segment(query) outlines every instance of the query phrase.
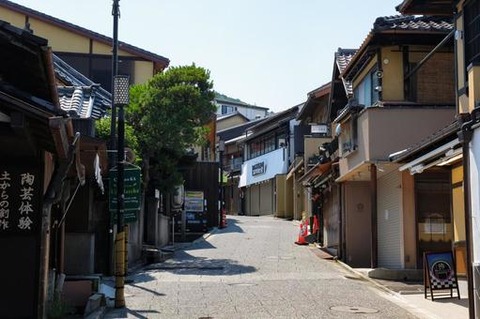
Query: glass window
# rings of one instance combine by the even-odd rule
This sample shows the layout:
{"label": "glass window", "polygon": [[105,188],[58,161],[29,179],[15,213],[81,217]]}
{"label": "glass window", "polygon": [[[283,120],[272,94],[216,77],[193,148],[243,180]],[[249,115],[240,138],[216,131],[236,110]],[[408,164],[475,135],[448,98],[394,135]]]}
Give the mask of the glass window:
{"label": "glass window", "polygon": [[220,114],[228,114],[232,113],[236,111],[236,107],[227,105],[222,105],[222,113]]}
{"label": "glass window", "polygon": [[378,89],[379,84],[379,80],[376,74],[378,69],[375,67],[370,71],[354,90],[354,95],[357,100],[359,104],[364,105],[368,107],[372,105],[379,100],[379,93]]}
{"label": "glass window", "polygon": [[480,1],[470,1],[465,5],[464,10],[464,23],[465,31],[464,35],[465,47],[465,55],[466,65],[467,65],[478,60],[480,55]]}

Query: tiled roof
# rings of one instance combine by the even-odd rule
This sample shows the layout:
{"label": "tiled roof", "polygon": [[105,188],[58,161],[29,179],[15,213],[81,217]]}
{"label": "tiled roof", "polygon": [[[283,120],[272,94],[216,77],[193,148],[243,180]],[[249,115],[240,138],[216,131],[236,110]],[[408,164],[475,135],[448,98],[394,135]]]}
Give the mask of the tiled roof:
{"label": "tiled roof", "polygon": [[240,106],[246,106],[244,107],[259,109],[264,110],[268,110],[268,108],[249,104],[240,100],[241,99],[232,98],[222,94],[215,92],[215,99],[216,103],[220,104],[224,103],[228,104],[232,104]]}
{"label": "tiled roof", "polygon": [[346,49],[338,48],[337,52],[335,54],[336,62],[338,69],[339,67],[340,72],[344,72],[343,71],[350,62],[352,58],[357,51],[356,49]]}
{"label": "tiled roof", "polygon": [[[336,63],[340,73],[341,75],[345,69],[350,62],[357,51],[356,49],[346,49],[338,48],[337,52],[335,54],[335,63]],[[351,81],[349,81],[342,77],[342,79],[346,94],[349,96],[353,95],[353,87]]]}
{"label": "tiled roof", "polygon": [[[352,76],[351,72],[354,68],[357,72],[359,67],[364,64],[366,59],[373,54],[366,49],[372,45],[378,45],[384,43],[388,43],[392,44],[392,41],[400,41],[401,35],[405,35],[404,39],[410,39],[412,35],[419,37],[431,35],[434,36],[441,36],[446,35],[453,30],[452,18],[443,16],[424,16],[402,15],[395,15],[397,16],[378,17],[374,23],[372,29],[365,39],[362,44],[353,57],[351,57],[351,61],[345,68],[341,75],[350,80]],[[385,38],[389,35],[391,36],[389,39]]]}
{"label": "tiled roof", "polygon": [[89,79],[55,55],[53,55],[55,75],[59,84],[57,88],[61,108],[73,117],[88,118],[97,119],[103,117],[106,111],[111,105],[111,94],[100,86]]}
{"label": "tiled roof", "polygon": [[445,143],[445,140],[452,140],[457,137],[457,133],[461,128],[461,123],[457,120],[456,120],[423,139],[417,143],[400,152],[395,153],[392,155],[390,155],[390,160],[394,162],[403,162],[415,156],[419,156],[437,147],[443,143]]}
{"label": "tiled roof", "polygon": [[217,122],[220,121],[233,117],[237,116],[245,118],[248,122],[250,120],[244,115],[240,112],[239,111],[235,111],[231,113],[218,116],[217,117]]}
{"label": "tiled roof", "polygon": [[433,1],[425,0],[403,0],[403,2],[396,6],[396,10],[404,14],[410,14],[433,15],[445,15],[452,16],[455,11],[455,3],[458,1],[452,0],[437,0]]}
{"label": "tiled roof", "polygon": [[374,26],[372,31],[377,32],[385,30],[400,30],[423,31],[443,31],[441,32],[450,31],[454,28],[450,18],[444,17],[413,16],[409,15],[405,16],[399,15],[395,15],[397,16],[380,17],[375,20]]}
{"label": "tiled roof", "polygon": [[217,134],[221,140],[228,141],[226,140],[231,140],[240,136],[246,137],[246,130],[264,120],[265,119],[257,119],[252,121],[244,123],[239,124],[235,126],[231,127],[221,130],[217,131]]}

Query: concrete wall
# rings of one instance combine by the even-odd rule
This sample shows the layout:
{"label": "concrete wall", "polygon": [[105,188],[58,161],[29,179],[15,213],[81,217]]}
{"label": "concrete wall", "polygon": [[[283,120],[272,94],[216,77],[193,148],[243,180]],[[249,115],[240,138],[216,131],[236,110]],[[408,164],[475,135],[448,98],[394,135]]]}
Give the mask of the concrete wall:
{"label": "concrete wall", "polygon": [[393,153],[406,148],[420,141],[435,132],[453,122],[455,114],[455,109],[409,108],[367,108],[358,116],[357,141],[358,149],[340,159],[340,175],[343,176],[353,169],[366,161],[387,160],[389,155]]}

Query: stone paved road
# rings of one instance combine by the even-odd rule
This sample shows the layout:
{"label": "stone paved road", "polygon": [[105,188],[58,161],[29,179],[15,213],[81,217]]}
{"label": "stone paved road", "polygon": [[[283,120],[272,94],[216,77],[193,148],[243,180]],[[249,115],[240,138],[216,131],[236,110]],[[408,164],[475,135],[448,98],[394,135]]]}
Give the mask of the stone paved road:
{"label": "stone paved road", "polygon": [[255,318],[417,318],[393,296],[358,278],[335,261],[319,258],[315,247],[294,245],[298,232],[298,223],[275,218],[271,216],[256,217],[240,216],[229,216],[227,228],[217,231],[205,240],[198,241],[189,247],[175,253],[174,257],[162,263],[150,265],[132,275],[133,283],[126,285],[125,292],[127,307],[121,316],[118,311],[106,313],[107,318]]}

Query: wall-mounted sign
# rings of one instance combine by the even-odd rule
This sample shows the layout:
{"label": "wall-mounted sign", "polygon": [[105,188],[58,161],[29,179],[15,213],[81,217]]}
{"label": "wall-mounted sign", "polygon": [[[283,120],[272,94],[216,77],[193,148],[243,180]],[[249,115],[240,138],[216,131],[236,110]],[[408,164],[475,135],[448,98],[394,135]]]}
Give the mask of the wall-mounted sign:
{"label": "wall-mounted sign", "polygon": [[44,172],[42,162],[35,158],[27,159],[23,161],[7,162],[0,162],[0,250],[3,256],[0,268],[2,288],[5,292],[0,299],[0,318],[38,318],[37,310],[40,302],[38,296],[41,279],[39,275],[39,270],[41,257],[40,250],[40,237],[42,230],[46,232],[49,229],[42,229]]}
{"label": "wall-mounted sign", "polygon": [[43,183],[42,176],[32,167],[26,167],[22,168],[15,165],[8,166],[0,165],[0,236],[3,234],[33,234],[39,225],[42,212],[41,200],[42,198],[42,187]]}
{"label": "wall-mounted sign", "polygon": [[258,162],[260,163],[253,164],[252,167],[252,176],[255,176],[263,174],[266,172],[266,166],[265,162]]}
{"label": "wall-mounted sign", "polygon": [[311,134],[315,134],[328,135],[329,131],[328,126],[327,124],[311,124]]}
{"label": "wall-mounted sign", "polygon": [[[132,165],[130,165],[124,169],[124,221],[127,223],[133,222],[137,220],[137,213],[140,209],[141,197],[140,195],[141,191],[141,172],[140,168]],[[109,173],[109,209],[113,216],[111,221],[115,222],[117,209],[117,168],[112,168]]]}
{"label": "wall-mounted sign", "polygon": [[450,298],[453,298],[453,290],[456,289],[458,299],[460,299],[459,287],[458,284],[453,255],[452,251],[446,252],[432,252],[424,253],[424,297],[427,298],[427,289],[429,289],[432,301],[434,300],[434,290],[450,290]]}
{"label": "wall-mounted sign", "polygon": [[186,190],[185,193],[184,209],[188,212],[203,212],[204,210],[204,192],[202,191],[190,191]]}

